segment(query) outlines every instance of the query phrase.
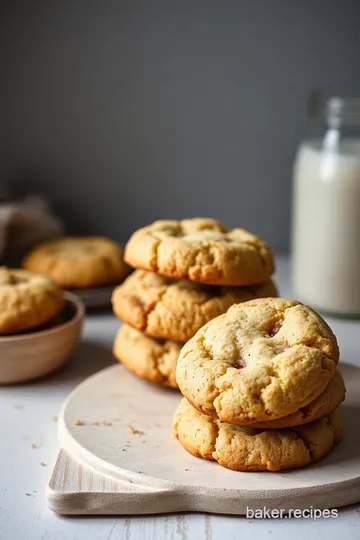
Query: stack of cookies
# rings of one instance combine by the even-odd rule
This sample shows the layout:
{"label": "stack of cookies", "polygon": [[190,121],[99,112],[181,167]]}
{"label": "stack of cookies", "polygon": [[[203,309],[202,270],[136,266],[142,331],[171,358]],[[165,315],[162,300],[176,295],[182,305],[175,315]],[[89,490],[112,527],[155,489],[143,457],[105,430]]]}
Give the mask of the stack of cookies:
{"label": "stack of cookies", "polygon": [[139,377],[166,386],[177,387],[175,373],[178,356],[184,343],[193,337],[202,326],[215,317],[226,312],[230,306],[256,298],[277,296],[276,287],[270,278],[274,269],[272,252],[267,244],[243,229],[230,229],[213,219],[198,218],[179,221],[158,221],[135,232],[130,239],[125,250],[125,261],[137,269],[113,292],[112,301],[114,313],[125,323],[117,334],[114,345],[114,355]]}
{"label": "stack of cookies", "polygon": [[277,298],[253,300],[233,306],[224,314],[207,323],[181,350],[177,365],[176,380],[184,397],[176,411],[173,424],[175,435],[186,450],[196,456],[215,461],[227,468],[246,471],[275,471],[302,467],[319,460],[329,452],[340,436],[341,426],[337,409],[345,397],[344,382],[337,368],[339,351],[336,338],[330,328],[318,314],[299,302]]}

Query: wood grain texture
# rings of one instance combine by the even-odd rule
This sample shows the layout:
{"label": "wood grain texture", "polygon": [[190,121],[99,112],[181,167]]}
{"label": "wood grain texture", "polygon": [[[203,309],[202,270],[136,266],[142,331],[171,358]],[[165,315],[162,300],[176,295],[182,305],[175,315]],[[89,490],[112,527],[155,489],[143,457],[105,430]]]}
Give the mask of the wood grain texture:
{"label": "wood grain texture", "polygon": [[349,392],[348,399],[342,408],[345,427],[344,437],[328,457],[319,463],[301,470],[276,473],[249,473],[235,472],[187,454],[171,434],[171,420],[174,409],[179,400],[179,393],[153,386],[137,379],[122,366],[113,366],[96,374],[84,382],[70,395],[61,412],[58,426],[61,449],[48,489],[48,504],[56,512],[68,514],[134,514],[165,513],[177,511],[198,511],[211,513],[244,514],[247,506],[255,508],[264,506],[283,509],[316,507],[321,508],[339,507],[360,501],[360,433],[350,427],[359,411],[360,401],[358,389],[360,385],[360,369],[344,364],[344,373]]}

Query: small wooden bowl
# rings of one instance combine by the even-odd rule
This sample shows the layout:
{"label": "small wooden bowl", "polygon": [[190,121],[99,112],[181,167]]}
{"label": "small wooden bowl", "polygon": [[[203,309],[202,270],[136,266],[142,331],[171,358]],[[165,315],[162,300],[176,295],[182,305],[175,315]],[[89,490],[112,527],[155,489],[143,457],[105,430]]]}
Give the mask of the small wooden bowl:
{"label": "small wooden bowl", "polygon": [[62,365],[74,349],[79,339],[85,312],[84,304],[76,295],[66,292],[65,296],[66,304],[61,314],[35,331],[9,336],[0,337],[0,384],[13,384],[27,381],[41,377],[50,373]]}

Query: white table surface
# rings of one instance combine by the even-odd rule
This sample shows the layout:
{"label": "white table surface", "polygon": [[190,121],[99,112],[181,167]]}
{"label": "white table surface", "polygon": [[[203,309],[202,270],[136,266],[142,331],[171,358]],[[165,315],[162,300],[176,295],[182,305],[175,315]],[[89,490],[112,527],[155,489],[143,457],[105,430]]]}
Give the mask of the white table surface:
{"label": "white table surface", "polygon": [[[118,539],[187,540],[218,540],[253,538],[267,538],[290,540],[297,540],[321,536],[329,540],[360,539],[360,505],[342,509],[337,519],[321,519],[315,522],[307,519],[259,520],[240,517],[216,516],[197,514],[185,514],[150,517],[59,517],[47,508],[45,500],[45,489],[57,452],[56,416],[64,399],[77,384],[92,373],[114,362],[111,351],[112,342],[119,325],[115,317],[108,315],[91,315],[87,317],[82,340],[76,352],[65,367],[56,373],[39,382],[21,386],[0,388],[0,419],[1,425],[0,458],[0,540],[114,540]],[[327,319],[338,337],[343,361],[360,364],[360,321],[333,319]],[[277,282],[282,296],[291,297],[289,281],[289,265],[287,260],[278,258]],[[41,461],[47,466],[40,466]]]}

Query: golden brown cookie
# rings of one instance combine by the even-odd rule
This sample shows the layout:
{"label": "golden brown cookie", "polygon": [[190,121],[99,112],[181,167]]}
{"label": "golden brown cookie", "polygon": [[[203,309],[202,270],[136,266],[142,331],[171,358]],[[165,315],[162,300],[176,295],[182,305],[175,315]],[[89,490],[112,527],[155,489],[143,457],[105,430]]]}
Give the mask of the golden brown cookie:
{"label": "golden brown cookie", "polygon": [[52,279],[55,283],[64,288],[84,288],[101,286],[119,282],[128,274],[129,270],[123,259],[123,252],[121,247],[116,243],[106,238],[100,237],[66,237],[41,244],[31,251],[24,259],[22,265],[25,269],[42,274]]}
{"label": "golden brown cookie", "polygon": [[331,380],[323,392],[313,401],[304,407],[292,414],[272,421],[256,423],[251,425],[252,428],[257,428],[276,429],[302,425],[316,420],[329,414],[339,407],[345,398],[346,392],[344,381],[339,371],[337,369],[334,376]]}
{"label": "golden brown cookie", "polygon": [[271,430],[257,429],[232,425],[204,415],[195,410],[184,398],[176,410],[173,423],[174,434],[181,444],[187,451],[195,456],[216,461],[222,466],[231,469],[241,471],[278,471],[282,469],[293,469],[303,467],[321,459],[330,451],[341,435],[341,424],[338,410],[312,423],[287,429]]}
{"label": "golden brown cookie", "polygon": [[46,277],[17,269],[8,269],[2,266],[0,269],[0,334],[13,334],[22,332],[39,326],[48,321],[60,313],[64,305],[64,299],[62,290]]}
{"label": "golden brown cookie", "polygon": [[168,340],[160,340],[154,339],[124,324],[118,332],[114,344],[113,352],[115,357],[124,364],[127,368],[138,376],[151,382],[165,386],[177,388],[175,377],[175,372],[177,360],[182,344]]}
{"label": "golden brown cookie", "polygon": [[176,379],[182,393],[200,412],[216,417],[225,422],[242,425],[273,420],[292,414],[307,405],[321,394],[334,376],[339,357],[339,351],[336,339],[330,328],[320,316],[308,307],[296,301],[277,298],[255,299],[232,307],[226,313],[212,320],[196,333],[182,348],[177,364]]}
{"label": "golden brown cookie", "polygon": [[273,256],[270,247],[264,242],[244,229],[235,229],[231,230],[216,220],[207,218],[195,218],[179,221],[161,220],[139,230],[132,235],[125,248],[125,259],[128,264],[137,268],[162,274],[177,278],[185,278],[194,281],[216,285],[241,286],[263,283],[270,278],[274,270]]}
{"label": "golden brown cookie", "polygon": [[115,289],[112,298],[114,312],[119,318],[136,329],[154,337],[186,342],[208,321],[225,312],[231,305],[249,300],[253,298],[277,296],[277,291],[273,281],[268,281],[263,284],[246,287],[230,287],[214,286],[196,283],[186,280],[177,280],[150,272],[137,270],[126,279],[124,283]]}

